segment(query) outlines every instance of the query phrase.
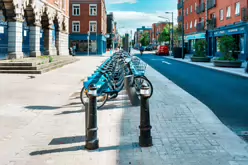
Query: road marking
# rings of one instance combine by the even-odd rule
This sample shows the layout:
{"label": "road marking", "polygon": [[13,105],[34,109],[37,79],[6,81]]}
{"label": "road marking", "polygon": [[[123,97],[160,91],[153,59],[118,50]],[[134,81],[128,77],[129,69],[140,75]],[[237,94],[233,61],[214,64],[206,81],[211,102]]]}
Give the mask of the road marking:
{"label": "road marking", "polygon": [[161,62],[169,65],[170,65],[172,64],[166,61],[163,61]]}
{"label": "road marking", "polygon": [[163,59],[152,59],[150,60],[157,61],[161,61]]}

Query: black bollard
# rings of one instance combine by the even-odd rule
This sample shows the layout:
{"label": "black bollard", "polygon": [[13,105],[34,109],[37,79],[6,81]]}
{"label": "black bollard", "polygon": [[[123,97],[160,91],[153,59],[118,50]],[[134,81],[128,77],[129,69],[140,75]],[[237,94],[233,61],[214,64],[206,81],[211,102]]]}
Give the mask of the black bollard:
{"label": "black bollard", "polygon": [[248,62],[247,60],[247,65],[245,69],[245,72],[248,73]]}
{"label": "black bollard", "polygon": [[91,85],[89,91],[89,97],[88,112],[87,117],[88,115],[87,124],[87,132],[86,134],[87,136],[85,148],[89,150],[94,150],[99,148],[99,141],[97,137],[97,129],[98,131],[97,124],[97,89],[95,85]]}
{"label": "black bollard", "polygon": [[89,116],[88,118],[88,116],[89,112],[88,114],[89,109],[88,106],[89,102],[88,104],[88,98],[87,101],[85,103],[85,138],[86,140],[88,136],[87,135],[87,131],[88,125],[87,127],[88,121]]}
{"label": "black bollard", "polygon": [[140,102],[137,93],[136,95],[136,91],[134,87],[133,86],[133,75],[127,75],[129,76],[125,76],[124,84],[125,86],[126,91],[128,95],[130,101],[133,106],[139,106],[140,104]]}
{"label": "black bollard", "polygon": [[141,96],[140,116],[140,123],[139,130],[140,128],[139,145],[142,147],[148,147],[153,145],[152,142],[151,130],[152,126],[150,125],[150,121],[149,104],[149,87],[145,86],[147,85],[142,85],[142,87],[140,91]]}

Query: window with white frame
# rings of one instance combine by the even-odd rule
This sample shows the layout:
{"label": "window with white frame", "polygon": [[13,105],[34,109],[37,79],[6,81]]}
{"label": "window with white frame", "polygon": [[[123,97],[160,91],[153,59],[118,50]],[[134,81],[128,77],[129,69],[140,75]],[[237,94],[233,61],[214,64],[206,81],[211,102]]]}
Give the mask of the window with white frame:
{"label": "window with white frame", "polygon": [[197,9],[197,3],[195,3],[195,12]]}
{"label": "window with white frame", "polygon": [[190,8],[190,13],[192,13],[192,4]]}
{"label": "window with white frame", "polygon": [[89,25],[90,32],[97,32],[97,22],[95,21],[91,21],[90,20]]}
{"label": "window with white frame", "polygon": [[188,29],[188,22],[186,25],[186,29]]}
{"label": "window with white frame", "polygon": [[195,19],[194,26],[195,27],[197,27],[197,19]]}
{"label": "window with white frame", "polygon": [[231,6],[228,6],[227,9],[227,13],[226,18],[230,18],[231,16]]}
{"label": "window with white frame", "polygon": [[240,15],[240,2],[237,2],[236,4],[235,11],[235,15]]}
{"label": "window with white frame", "polygon": [[72,21],[72,32],[80,32],[80,21]]}
{"label": "window with white frame", "polygon": [[72,4],[72,15],[75,16],[80,16],[80,4]]}
{"label": "window with white frame", "polygon": [[223,20],[224,18],[224,10],[222,8],[220,11],[220,20]]}
{"label": "window with white frame", "polygon": [[90,8],[89,12],[90,11],[89,15],[90,13],[90,16],[96,16],[97,14],[97,4],[90,4],[89,8]]}
{"label": "window with white frame", "polygon": [[187,7],[186,14],[187,16],[188,14],[188,9]]}
{"label": "window with white frame", "polygon": [[192,29],[192,20],[190,24],[190,29]]}

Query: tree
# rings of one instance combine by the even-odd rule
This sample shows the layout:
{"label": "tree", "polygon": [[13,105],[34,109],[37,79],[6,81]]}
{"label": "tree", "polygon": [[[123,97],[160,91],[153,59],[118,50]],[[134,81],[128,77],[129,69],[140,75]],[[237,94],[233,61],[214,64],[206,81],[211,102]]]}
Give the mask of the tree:
{"label": "tree", "polygon": [[146,33],[143,33],[141,38],[140,41],[142,45],[142,46],[146,46],[149,45],[150,41],[149,37],[150,39],[149,34],[150,33],[144,32]]}
{"label": "tree", "polygon": [[180,23],[178,26],[175,26],[173,27],[174,31],[174,46],[179,47],[182,39],[182,27]]}
{"label": "tree", "polygon": [[158,39],[159,43],[165,42],[169,42],[170,40],[170,29],[169,25],[166,25],[166,26],[163,30],[161,34],[160,34]]}

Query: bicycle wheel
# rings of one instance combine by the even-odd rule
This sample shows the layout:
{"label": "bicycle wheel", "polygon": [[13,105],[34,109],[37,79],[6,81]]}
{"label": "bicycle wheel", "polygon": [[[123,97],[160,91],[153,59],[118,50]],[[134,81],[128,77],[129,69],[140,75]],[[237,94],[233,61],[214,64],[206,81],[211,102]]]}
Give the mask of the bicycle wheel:
{"label": "bicycle wheel", "polygon": [[138,77],[134,77],[134,86],[136,90],[136,92],[139,96],[140,94],[140,90],[142,86],[143,85],[147,85],[145,86],[149,87],[149,97],[151,97],[153,93],[153,87],[151,82],[144,76],[136,76]]}
{"label": "bicycle wheel", "polygon": [[[108,99],[108,94],[105,93],[100,96],[97,96],[97,108],[99,109],[105,104]],[[80,93],[80,99],[83,105],[85,105],[86,100],[87,102],[88,96],[88,90],[87,90],[83,87]]]}

